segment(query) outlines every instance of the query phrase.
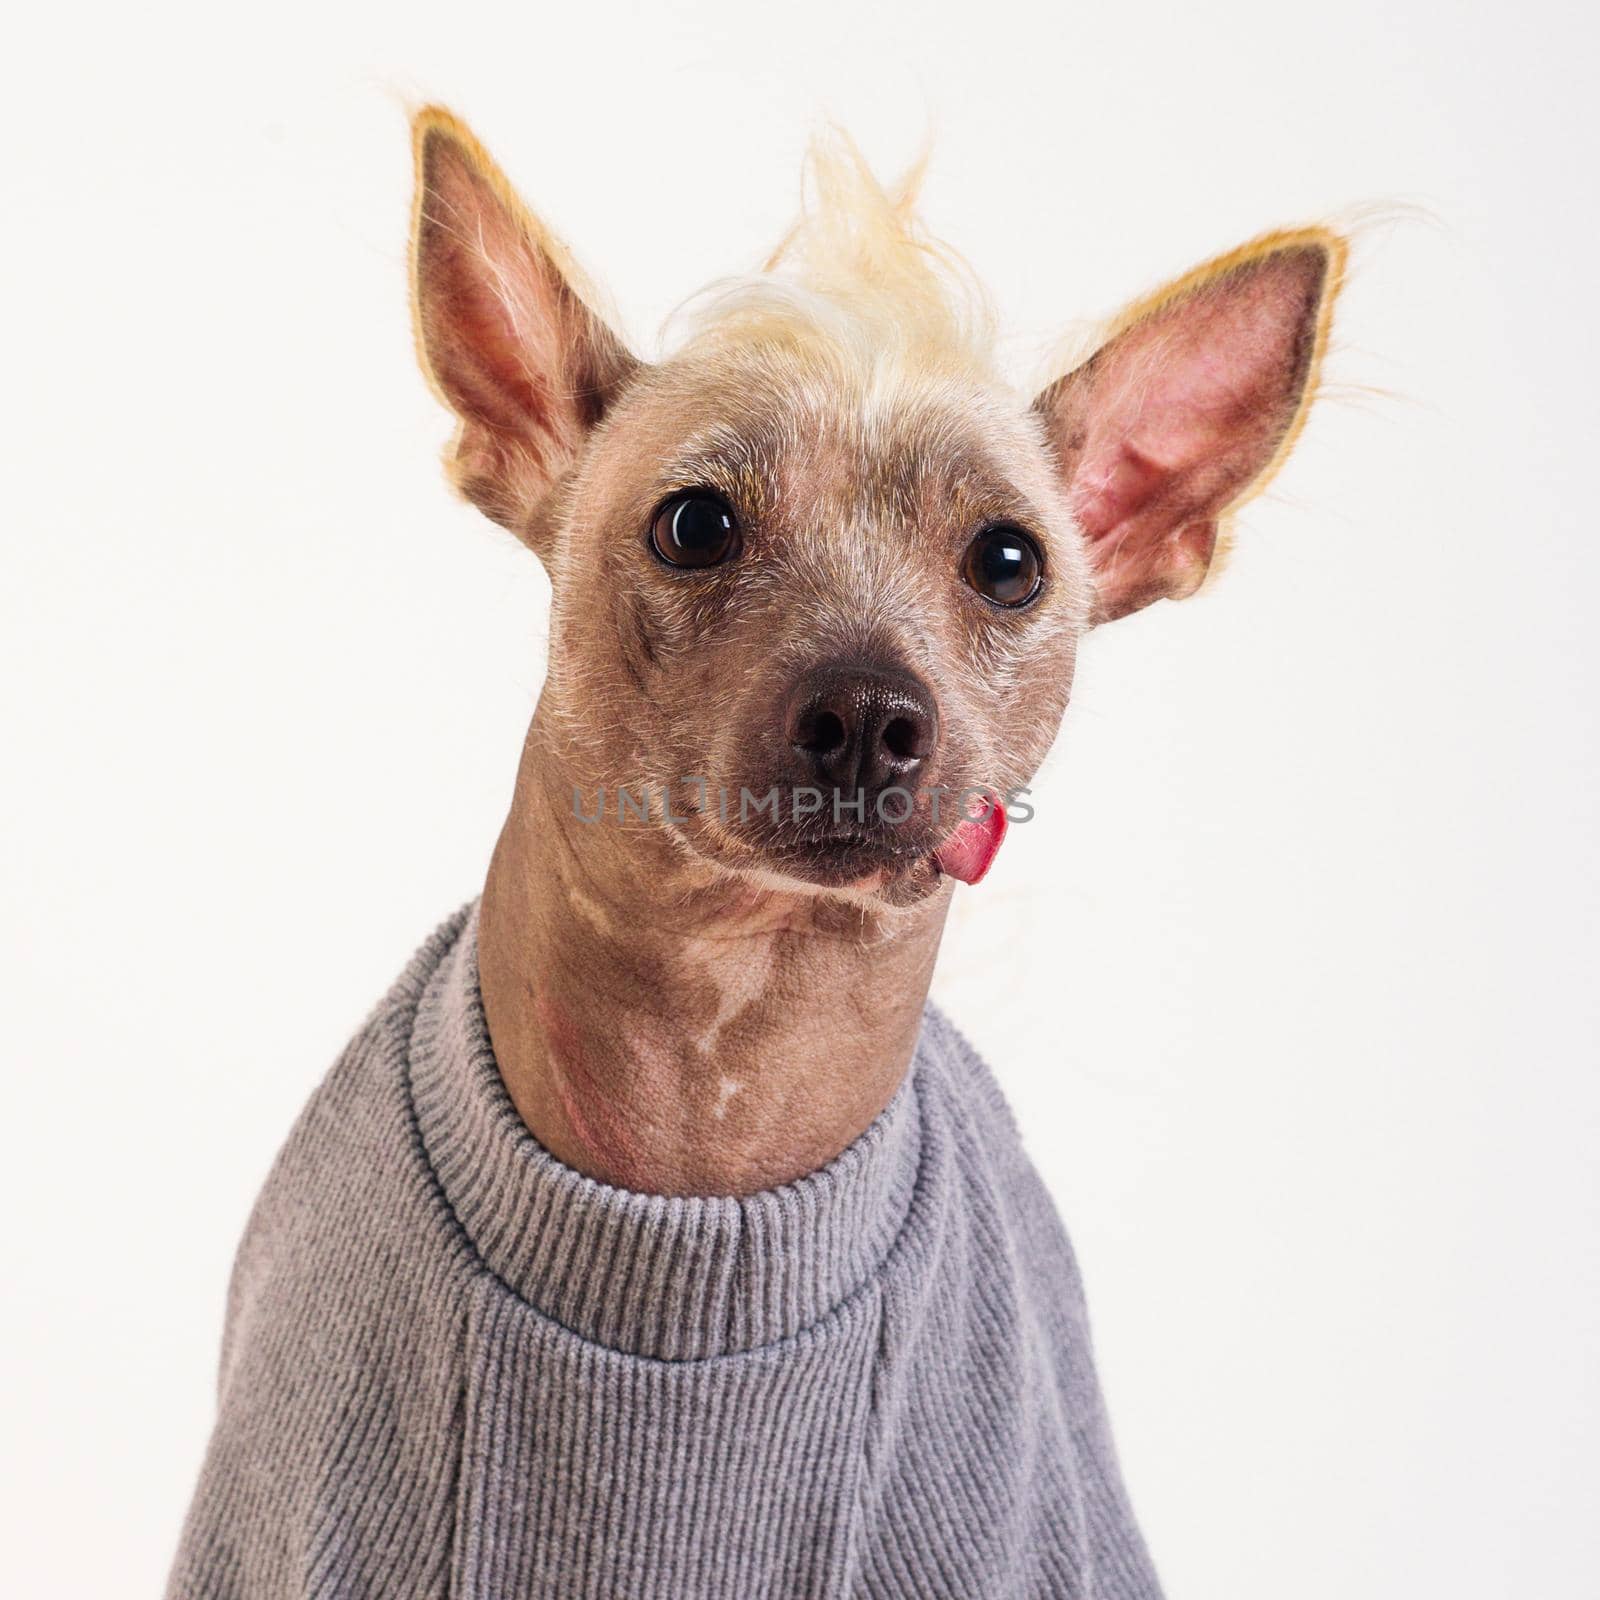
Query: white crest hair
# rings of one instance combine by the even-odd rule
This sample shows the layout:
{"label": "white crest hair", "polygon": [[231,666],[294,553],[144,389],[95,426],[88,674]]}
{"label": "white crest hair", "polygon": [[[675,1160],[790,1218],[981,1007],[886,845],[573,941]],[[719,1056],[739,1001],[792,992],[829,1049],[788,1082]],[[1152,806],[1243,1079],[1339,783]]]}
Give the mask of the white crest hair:
{"label": "white crest hair", "polygon": [[831,347],[869,369],[889,358],[907,366],[984,376],[990,373],[997,327],[991,302],[969,266],[956,252],[927,232],[915,209],[927,161],[926,151],[891,189],[880,184],[849,135],[831,126],[811,140],[804,168],[801,215],[757,273],[716,283],[692,298],[669,322],[669,330],[682,326],[691,346]]}

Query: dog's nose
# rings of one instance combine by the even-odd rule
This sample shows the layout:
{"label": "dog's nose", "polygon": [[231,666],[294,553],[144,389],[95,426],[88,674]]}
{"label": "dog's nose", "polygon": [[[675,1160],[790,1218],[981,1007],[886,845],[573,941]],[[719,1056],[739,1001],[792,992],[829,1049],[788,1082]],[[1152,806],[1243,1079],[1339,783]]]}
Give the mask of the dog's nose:
{"label": "dog's nose", "polygon": [[787,703],[786,732],[790,743],[816,778],[837,789],[874,791],[908,778],[935,750],[939,722],[932,694],[917,677],[901,669],[831,662],[811,670],[796,683]]}

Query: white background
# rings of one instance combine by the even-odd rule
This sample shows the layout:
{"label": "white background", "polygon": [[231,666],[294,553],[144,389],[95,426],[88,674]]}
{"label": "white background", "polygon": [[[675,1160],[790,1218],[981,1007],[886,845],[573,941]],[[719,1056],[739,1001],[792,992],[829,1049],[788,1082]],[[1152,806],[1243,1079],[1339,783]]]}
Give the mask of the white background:
{"label": "white background", "polygon": [[985,3],[641,6],[636,5],[34,9],[7,33],[0,644],[4,785],[3,1224],[6,1589],[17,1596],[150,1594],[160,1586],[205,1439],[230,1253],[267,1164],[312,1085],[427,931],[478,886],[541,674],[545,585],[533,559],[447,495],[436,462],[448,426],[413,370],[405,301],[406,100],[436,95],[463,112],[614,295],[642,348],[680,297],[759,258],[792,213],[805,134],[832,113],[891,171],[936,132],[927,214],[993,285],[1024,374],[1067,328],[1263,227],[1370,205],[1423,208],[1362,236],[1325,402],[1273,496],[1250,510],[1231,569],[1208,597],[1134,617],[1095,637],[1032,823],[957,910],[936,989],[996,1064],[1083,1256],[1104,1378],[1135,1503],[1174,1600],[1591,1597],[1600,1585],[1600,1252],[1597,1247],[1596,650],[1593,21],[1576,5]]}

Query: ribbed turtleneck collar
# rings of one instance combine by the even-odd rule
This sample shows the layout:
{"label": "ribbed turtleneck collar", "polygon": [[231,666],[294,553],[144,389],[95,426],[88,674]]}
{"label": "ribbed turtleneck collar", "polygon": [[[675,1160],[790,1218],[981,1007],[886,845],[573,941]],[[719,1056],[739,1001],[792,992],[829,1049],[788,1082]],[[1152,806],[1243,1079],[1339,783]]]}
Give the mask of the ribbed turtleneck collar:
{"label": "ribbed turtleneck collar", "polygon": [[920,1136],[916,1062],[886,1110],[830,1165],[796,1182],[747,1197],[682,1198],[623,1191],[581,1175],[552,1156],[527,1130],[504,1087],[490,1041],[479,989],[477,954],[478,915],[474,905],[440,941],[439,961],[424,983],[409,1051],[411,1095],[426,1153],[451,1208],[487,1267],[540,1312],[587,1339],[632,1354],[679,1361],[749,1350],[792,1335],[818,1320],[865,1282],[886,1256],[908,1213],[917,1173]]}

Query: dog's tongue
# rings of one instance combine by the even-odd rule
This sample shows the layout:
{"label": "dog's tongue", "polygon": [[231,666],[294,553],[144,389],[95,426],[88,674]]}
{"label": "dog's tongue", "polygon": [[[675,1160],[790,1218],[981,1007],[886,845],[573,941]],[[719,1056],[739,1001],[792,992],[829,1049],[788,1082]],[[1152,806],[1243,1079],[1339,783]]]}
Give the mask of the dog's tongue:
{"label": "dog's tongue", "polygon": [[995,859],[1007,829],[1007,817],[1003,804],[996,796],[974,802],[982,811],[963,820],[935,853],[935,860],[942,871],[964,883],[975,884],[986,874]]}

